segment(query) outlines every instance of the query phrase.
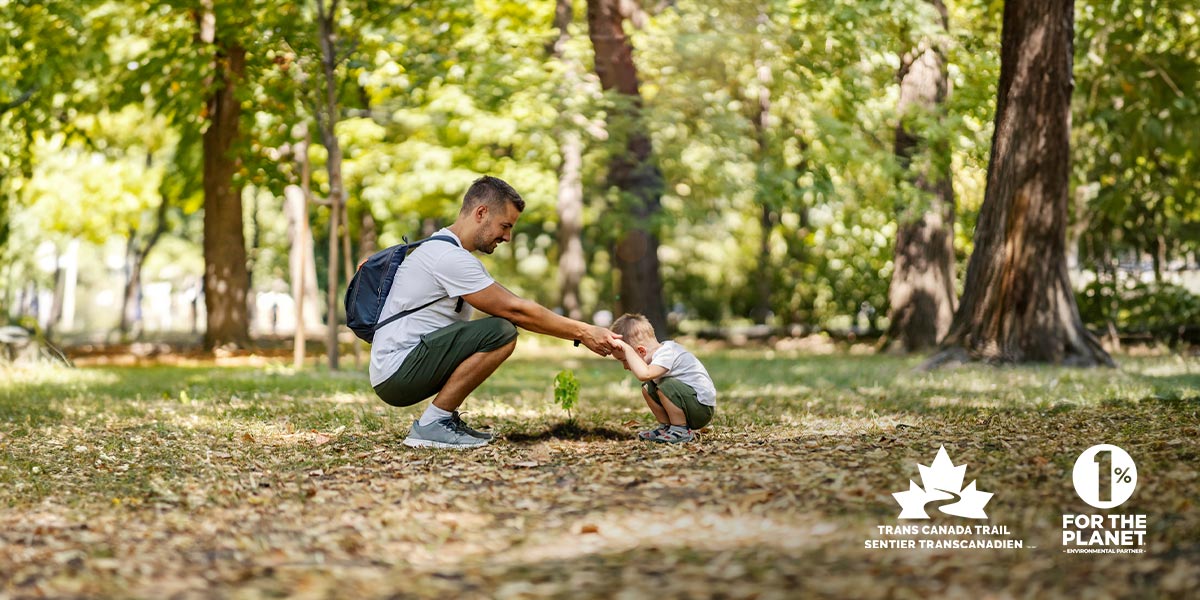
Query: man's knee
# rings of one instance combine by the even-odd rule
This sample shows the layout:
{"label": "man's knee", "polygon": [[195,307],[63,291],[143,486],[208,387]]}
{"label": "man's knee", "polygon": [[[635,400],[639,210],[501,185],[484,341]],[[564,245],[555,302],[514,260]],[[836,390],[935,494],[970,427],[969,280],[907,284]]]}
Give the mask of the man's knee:
{"label": "man's knee", "polygon": [[490,317],[473,323],[479,328],[480,336],[476,352],[501,354],[506,358],[514,351],[518,334],[517,328],[508,320],[496,317]]}
{"label": "man's knee", "polygon": [[496,324],[494,325],[497,337],[502,340],[507,344],[511,344],[515,345],[516,338],[518,337],[518,330],[514,324],[509,320],[495,317]]}

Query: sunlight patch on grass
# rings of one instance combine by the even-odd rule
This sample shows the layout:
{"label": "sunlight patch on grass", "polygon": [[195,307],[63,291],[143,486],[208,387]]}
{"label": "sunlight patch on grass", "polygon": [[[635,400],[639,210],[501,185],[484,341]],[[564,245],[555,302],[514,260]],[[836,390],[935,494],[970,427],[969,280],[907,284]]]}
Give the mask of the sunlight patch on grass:
{"label": "sunlight patch on grass", "polygon": [[354,404],[358,405],[365,404],[369,404],[382,401],[373,395],[360,394],[343,392],[339,392],[323,396],[323,399],[336,404]]}
{"label": "sunlight patch on grass", "polygon": [[77,369],[56,365],[0,365],[0,378],[5,380],[4,384],[0,385],[0,391],[12,386],[50,384],[96,385],[111,385],[117,382],[118,378],[115,373],[83,369]]}

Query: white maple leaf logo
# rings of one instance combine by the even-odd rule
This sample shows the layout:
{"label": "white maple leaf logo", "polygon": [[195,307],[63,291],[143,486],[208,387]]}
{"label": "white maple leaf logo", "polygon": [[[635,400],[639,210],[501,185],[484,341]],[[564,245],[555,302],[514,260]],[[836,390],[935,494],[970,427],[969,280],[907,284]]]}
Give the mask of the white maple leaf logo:
{"label": "white maple leaf logo", "polygon": [[993,494],[976,490],[975,480],[963,488],[962,483],[965,476],[966,464],[955,466],[944,449],[941,445],[932,466],[918,465],[924,487],[919,486],[911,480],[909,491],[893,493],[893,496],[902,508],[899,519],[930,519],[924,508],[930,502],[945,500],[957,500],[956,502],[936,506],[940,511],[950,515],[975,519],[988,519],[983,507],[990,501]]}

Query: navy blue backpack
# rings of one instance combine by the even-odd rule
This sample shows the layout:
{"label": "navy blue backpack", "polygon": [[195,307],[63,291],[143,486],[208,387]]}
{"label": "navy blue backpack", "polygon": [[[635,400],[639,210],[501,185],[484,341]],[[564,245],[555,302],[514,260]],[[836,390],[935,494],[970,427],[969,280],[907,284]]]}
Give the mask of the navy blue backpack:
{"label": "navy blue backpack", "polygon": [[[375,254],[362,263],[350,281],[344,301],[348,327],[362,340],[372,343],[375,332],[387,324],[423,309],[441,300],[434,300],[419,307],[397,313],[380,322],[379,318],[394,281],[398,269],[409,252],[428,241],[439,240],[459,246],[458,241],[446,236],[434,236],[426,239],[410,243],[404,237],[404,243],[390,247]],[[461,311],[463,301],[460,297],[457,310]]]}

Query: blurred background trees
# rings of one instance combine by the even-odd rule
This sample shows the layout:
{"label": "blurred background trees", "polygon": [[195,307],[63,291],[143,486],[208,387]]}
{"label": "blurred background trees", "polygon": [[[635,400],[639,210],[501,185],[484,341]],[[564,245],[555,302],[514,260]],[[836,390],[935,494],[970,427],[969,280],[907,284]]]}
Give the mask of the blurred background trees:
{"label": "blurred background trees", "polygon": [[[436,2],[163,0],[58,2],[0,1],[0,313],[5,321],[33,320],[65,341],[171,340],[224,348],[292,334],[296,322],[291,273],[312,273],[325,301],[308,319],[336,320],[348,265],[377,248],[426,235],[453,220],[468,183],[484,172],[509,180],[529,202],[512,242],[484,261],[491,273],[517,293],[590,320],[603,311],[640,310],[674,333],[760,324],[759,332],[879,335],[901,350],[926,349],[950,327],[945,317],[961,294],[985,195],[1000,75],[1003,2],[934,0],[792,1],[440,0]],[[1083,324],[1115,345],[1121,337],[1187,338],[1200,317],[1200,199],[1196,181],[1200,128],[1200,10],[1184,0],[1079,1],[1074,4],[1074,83],[1070,112],[1065,260]],[[287,187],[302,191],[315,269],[293,266],[297,212],[284,210]]]}

